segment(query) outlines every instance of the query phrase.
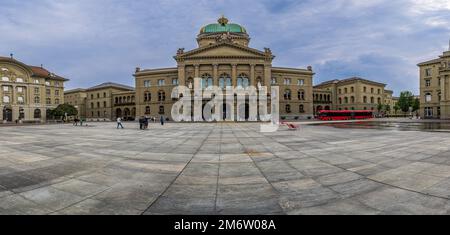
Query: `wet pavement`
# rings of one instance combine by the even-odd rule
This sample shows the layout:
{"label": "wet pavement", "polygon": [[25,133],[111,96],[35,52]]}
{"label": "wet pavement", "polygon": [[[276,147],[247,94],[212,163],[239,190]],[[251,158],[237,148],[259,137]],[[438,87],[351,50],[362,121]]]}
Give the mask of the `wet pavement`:
{"label": "wet pavement", "polygon": [[284,127],[274,133],[260,133],[258,123],[198,124],[180,124],[170,123],[163,127],[151,123],[149,131],[140,131],[135,123],[125,123],[125,130],[117,130],[114,123],[93,123],[88,127],[76,127],[68,125],[1,127],[0,152],[0,214],[450,214],[450,134],[443,132],[413,131],[394,131],[390,128],[337,128],[326,126],[301,125],[300,131],[291,131]]}

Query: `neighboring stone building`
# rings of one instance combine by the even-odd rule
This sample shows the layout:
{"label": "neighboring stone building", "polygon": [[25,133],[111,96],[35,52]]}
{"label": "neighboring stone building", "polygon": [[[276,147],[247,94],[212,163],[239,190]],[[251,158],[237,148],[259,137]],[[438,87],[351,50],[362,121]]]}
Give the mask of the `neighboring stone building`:
{"label": "neighboring stone building", "polygon": [[76,89],[72,90],[66,91],[64,93],[64,97],[65,103],[72,105],[77,108],[79,117],[86,118],[86,102],[87,96],[86,89]]}
{"label": "neighboring stone building", "polygon": [[0,57],[0,84],[1,88],[0,93],[0,105],[2,109],[0,113],[0,118],[4,123],[17,121],[24,122],[46,122],[47,110],[55,108],[60,104],[64,103],[64,83],[69,80],[50,72],[41,66],[30,66],[16,60],[12,57]]}
{"label": "neighboring stone building", "polygon": [[[197,38],[198,48],[188,51],[179,49],[175,58],[178,67],[161,69],[150,69],[142,70],[137,68],[135,73],[136,87],[136,106],[138,115],[144,115],[155,116],[164,115],[170,119],[172,106],[177,101],[172,99],[171,94],[173,88],[178,85],[192,87],[195,77],[202,78],[202,87],[215,86],[223,88],[230,86],[236,87],[240,86],[245,87],[251,85],[255,86],[262,85],[269,87],[275,85],[280,87],[280,116],[285,119],[304,119],[313,117],[312,83],[314,74],[311,67],[307,69],[281,68],[272,66],[272,62],[275,57],[269,48],[265,48],[263,52],[249,47],[250,38],[245,28],[237,24],[230,24],[226,18],[222,17],[217,24],[211,24],[201,28],[200,33]],[[222,105],[225,115],[230,108]],[[245,109],[249,108],[247,103]],[[243,107],[232,107],[236,109]]]}
{"label": "neighboring stone building", "polygon": [[314,88],[313,92],[314,114],[317,115],[320,110],[334,110],[335,108],[335,104],[333,104],[333,93],[331,90]]}
{"label": "neighboring stone building", "polygon": [[420,71],[420,103],[421,109],[420,113],[423,118],[433,118],[450,119],[450,45],[449,50],[443,53],[439,58],[418,64]]}
{"label": "neighboring stone building", "polygon": [[[385,92],[386,84],[380,83],[357,77],[340,80],[333,80],[322,83],[318,85],[314,86],[314,96],[318,95],[326,98],[325,101],[329,105],[315,105],[316,113],[321,110],[329,107],[333,110],[372,110],[377,111],[378,104],[384,104]],[[331,104],[328,99],[329,95],[331,96]]]}
{"label": "neighboring stone building", "polygon": [[108,82],[86,89],[77,89],[69,91],[65,93],[66,103],[77,106],[80,118],[85,118],[89,121],[110,121],[114,120],[119,116],[126,120],[134,120],[136,116],[135,99],[135,92],[133,87],[115,83]]}

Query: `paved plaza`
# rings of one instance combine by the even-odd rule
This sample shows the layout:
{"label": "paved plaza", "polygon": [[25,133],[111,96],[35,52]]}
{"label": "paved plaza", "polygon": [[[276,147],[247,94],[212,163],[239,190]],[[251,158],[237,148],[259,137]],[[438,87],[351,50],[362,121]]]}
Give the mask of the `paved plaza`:
{"label": "paved plaza", "polygon": [[0,214],[450,214],[450,133],[353,129],[340,129],[324,126],[302,126],[300,131],[289,131],[285,126],[275,133],[260,133],[257,123],[187,124],[170,123],[163,127],[153,124],[148,131],[140,131],[135,123],[125,123],[126,130],[117,130],[114,123],[91,123],[90,127],[76,127],[69,125],[28,126],[20,127],[0,127]]}

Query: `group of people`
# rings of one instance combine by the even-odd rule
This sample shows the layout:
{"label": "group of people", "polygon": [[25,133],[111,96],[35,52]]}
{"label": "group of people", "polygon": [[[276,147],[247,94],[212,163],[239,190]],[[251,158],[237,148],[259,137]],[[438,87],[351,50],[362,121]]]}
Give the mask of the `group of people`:
{"label": "group of people", "polygon": [[83,127],[83,123],[85,123],[85,119],[81,118],[81,119],[77,117],[75,119],[74,117],[73,123],[74,121],[73,125],[76,126],[78,126],[79,123],[81,127],[82,125]]}
{"label": "group of people", "polygon": [[[139,122],[140,130],[144,130],[148,129],[149,121],[156,122],[157,118],[156,117],[152,117],[142,116],[139,118]],[[122,123],[122,119],[123,118],[119,117],[117,119],[117,129],[124,129],[124,127]],[[163,115],[162,117],[161,115],[160,120],[161,125],[164,125],[165,123],[165,119]]]}

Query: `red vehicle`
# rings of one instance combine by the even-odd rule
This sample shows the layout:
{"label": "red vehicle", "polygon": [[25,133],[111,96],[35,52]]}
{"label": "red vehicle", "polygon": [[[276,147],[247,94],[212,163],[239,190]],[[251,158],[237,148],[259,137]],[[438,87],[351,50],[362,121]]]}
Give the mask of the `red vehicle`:
{"label": "red vehicle", "polygon": [[334,120],[352,120],[365,119],[369,119],[373,118],[373,111],[367,110],[341,110],[337,111],[333,110],[321,110],[318,115],[318,119],[325,121]]}

